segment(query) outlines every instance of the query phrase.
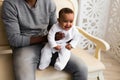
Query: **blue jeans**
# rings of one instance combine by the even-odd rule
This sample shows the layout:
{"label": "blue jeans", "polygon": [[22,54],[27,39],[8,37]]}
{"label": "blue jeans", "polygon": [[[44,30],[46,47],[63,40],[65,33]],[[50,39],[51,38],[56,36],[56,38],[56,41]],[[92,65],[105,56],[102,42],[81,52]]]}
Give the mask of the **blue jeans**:
{"label": "blue jeans", "polygon": [[[38,66],[40,58],[40,54],[41,50],[44,45],[30,45],[32,46],[28,46],[20,48],[14,48],[13,51],[13,60],[14,66],[15,80],[35,80],[35,71]],[[88,75],[88,71],[86,66],[83,61],[79,59],[72,54],[71,53],[71,57],[64,70],[65,71],[71,74],[72,76],[72,80],[87,80]],[[57,55],[53,55],[51,62],[52,67],[53,66],[55,61],[57,57]]]}

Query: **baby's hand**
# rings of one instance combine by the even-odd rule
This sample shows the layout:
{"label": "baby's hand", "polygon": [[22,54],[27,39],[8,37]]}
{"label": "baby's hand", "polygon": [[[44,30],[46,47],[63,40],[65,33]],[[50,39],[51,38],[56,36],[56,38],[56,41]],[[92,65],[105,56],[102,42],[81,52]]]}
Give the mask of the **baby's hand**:
{"label": "baby's hand", "polygon": [[72,48],[71,44],[67,44],[65,47],[69,50],[73,49]]}
{"label": "baby's hand", "polygon": [[54,47],[54,49],[59,50],[61,50],[61,46],[60,45],[56,45],[58,46]]}

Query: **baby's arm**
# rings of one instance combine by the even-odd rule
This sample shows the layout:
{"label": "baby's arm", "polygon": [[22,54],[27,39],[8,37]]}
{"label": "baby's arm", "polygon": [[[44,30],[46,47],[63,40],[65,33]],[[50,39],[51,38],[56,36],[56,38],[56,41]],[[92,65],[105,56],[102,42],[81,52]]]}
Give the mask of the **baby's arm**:
{"label": "baby's arm", "polygon": [[54,47],[54,49],[59,50],[61,50],[61,46],[59,45],[58,45]]}
{"label": "baby's arm", "polygon": [[73,31],[72,32],[72,37],[73,35],[72,40],[68,43],[71,44],[72,48],[75,48],[77,45],[80,37],[78,36],[80,36],[78,30],[74,27]]}
{"label": "baby's arm", "polygon": [[48,41],[51,47],[57,50],[60,50],[61,48],[61,46],[57,44],[57,42],[55,41],[62,40],[60,39],[64,38],[65,34],[64,36],[64,33],[60,32],[62,30],[59,30],[59,28],[55,23],[49,31],[48,36]]}

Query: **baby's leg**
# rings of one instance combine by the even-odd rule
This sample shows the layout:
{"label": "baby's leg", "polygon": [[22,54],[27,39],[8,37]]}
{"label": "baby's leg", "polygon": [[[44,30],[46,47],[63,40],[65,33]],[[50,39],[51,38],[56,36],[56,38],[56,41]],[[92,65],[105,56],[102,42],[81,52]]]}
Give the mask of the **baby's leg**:
{"label": "baby's leg", "polygon": [[64,47],[63,47],[59,53],[58,54],[58,58],[56,60],[55,67],[54,65],[55,69],[62,71],[60,70],[63,70],[70,58],[71,53],[70,50],[69,50]]}
{"label": "baby's leg", "polygon": [[41,51],[41,57],[40,62],[39,69],[42,70],[48,67],[51,61],[52,54],[51,49],[47,43]]}

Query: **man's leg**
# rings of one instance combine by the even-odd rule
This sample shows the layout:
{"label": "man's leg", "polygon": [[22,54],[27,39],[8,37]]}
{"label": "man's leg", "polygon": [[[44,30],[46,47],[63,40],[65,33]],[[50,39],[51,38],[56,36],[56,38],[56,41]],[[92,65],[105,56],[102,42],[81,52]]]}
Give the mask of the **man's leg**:
{"label": "man's leg", "polygon": [[73,54],[71,54],[70,60],[68,62],[64,70],[65,71],[71,74],[72,76],[72,80],[87,80],[88,76],[88,71],[87,67],[84,62]]}
{"label": "man's leg", "polygon": [[42,46],[34,45],[32,46],[25,47],[19,48],[15,48],[13,51],[13,60],[14,70],[15,76],[15,80],[35,80],[35,72],[38,62],[39,64],[39,59],[40,51]]}
{"label": "man's leg", "polygon": [[[64,71],[65,71],[70,74],[71,74],[72,78],[72,80],[87,80],[88,76],[88,69],[84,62],[73,54],[71,54],[70,60],[68,62],[66,66],[63,70]],[[57,51],[55,54],[53,54],[51,61],[51,66],[54,66],[56,60],[58,56],[58,55]]]}

